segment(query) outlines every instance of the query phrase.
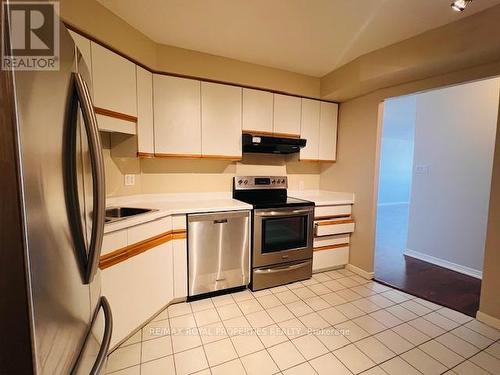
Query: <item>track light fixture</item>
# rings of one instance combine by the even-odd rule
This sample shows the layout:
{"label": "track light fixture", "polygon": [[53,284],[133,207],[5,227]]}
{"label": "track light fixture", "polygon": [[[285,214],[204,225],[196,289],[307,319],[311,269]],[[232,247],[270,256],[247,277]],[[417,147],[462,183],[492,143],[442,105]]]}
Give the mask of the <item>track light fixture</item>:
{"label": "track light fixture", "polygon": [[467,6],[473,1],[471,0],[454,0],[451,4],[452,9],[458,12],[460,12],[464,11]]}

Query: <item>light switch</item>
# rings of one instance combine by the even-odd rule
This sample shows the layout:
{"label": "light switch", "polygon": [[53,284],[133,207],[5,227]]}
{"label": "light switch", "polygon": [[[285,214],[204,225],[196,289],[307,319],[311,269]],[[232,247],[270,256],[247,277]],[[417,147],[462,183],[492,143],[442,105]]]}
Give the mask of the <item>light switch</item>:
{"label": "light switch", "polygon": [[429,173],[429,166],[427,165],[415,165],[415,174],[422,175],[428,175]]}
{"label": "light switch", "polygon": [[133,174],[126,174],[124,178],[124,179],[125,186],[131,186],[135,185],[135,175]]}

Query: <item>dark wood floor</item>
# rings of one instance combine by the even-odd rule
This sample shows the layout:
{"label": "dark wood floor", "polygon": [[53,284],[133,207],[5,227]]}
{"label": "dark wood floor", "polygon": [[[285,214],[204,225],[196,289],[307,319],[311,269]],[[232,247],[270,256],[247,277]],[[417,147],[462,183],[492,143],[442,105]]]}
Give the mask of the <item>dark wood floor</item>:
{"label": "dark wood floor", "polygon": [[[420,260],[402,255],[405,244],[405,224],[401,225],[401,212],[395,212],[393,207],[391,212],[383,213],[383,216],[378,218],[377,228],[387,228],[377,235],[377,244],[375,256],[375,280],[408,293],[474,317],[479,308],[481,280]],[[404,217],[404,208],[401,209]]]}
{"label": "dark wood floor", "polygon": [[387,258],[375,269],[375,280],[408,293],[474,317],[479,308],[479,303],[481,284],[481,280],[410,257],[400,256],[401,260],[392,259],[390,262]]}

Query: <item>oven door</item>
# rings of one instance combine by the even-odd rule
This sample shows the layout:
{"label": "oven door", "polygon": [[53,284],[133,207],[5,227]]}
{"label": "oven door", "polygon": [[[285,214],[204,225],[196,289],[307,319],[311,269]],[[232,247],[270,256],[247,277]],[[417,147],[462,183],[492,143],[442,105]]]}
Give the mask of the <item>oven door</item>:
{"label": "oven door", "polygon": [[260,209],[254,210],[253,263],[253,267],[257,267],[284,263],[292,261],[303,260],[312,258],[313,250],[313,231],[314,207],[296,207],[294,208]]}

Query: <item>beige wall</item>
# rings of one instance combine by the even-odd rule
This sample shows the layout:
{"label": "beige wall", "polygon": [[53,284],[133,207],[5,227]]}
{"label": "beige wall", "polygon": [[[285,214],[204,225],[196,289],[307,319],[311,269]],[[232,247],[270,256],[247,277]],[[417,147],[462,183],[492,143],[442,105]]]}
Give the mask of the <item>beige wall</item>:
{"label": "beige wall", "polygon": [[499,112],[499,119],[497,127],[496,142],[496,147],[495,151],[489,210],[489,217],[486,241],[486,247],[481,294],[480,311],[496,319],[500,319],[500,109]]}
{"label": "beige wall", "polygon": [[[245,154],[242,161],[236,162],[195,159],[139,159],[126,156],[120,157],[121,145],[117,144],[120,140],[126,143],[127,139],[123,140],[124,137],[102,133],[104,152],[107,196],[115,196],[144,193],[206,192],[232,192],[232,178],[237,175],[287,175],[289,180],[289,188],[293,190],[304,189],[318,189],[320,178],[320,165],[316,163],[299,163],[296,156],[260,155],[253,155]],[[136,178],[136,186],[124,186],[124,174],[134,174]],[[126,144],[123,149],[130,148]],[[133,141],[132,136],[129,140]]]}
{"label": "beige wall", "polygon": [[293,94],[314,97],[320,97],[320,82],[319,78],[249,63],[227,58],[176,47],[157,44],[135,29],[95,0],[60,0],[61,16],[64,21],[91,36],[155,70],[217,80],[260,88],[275,90]]}

